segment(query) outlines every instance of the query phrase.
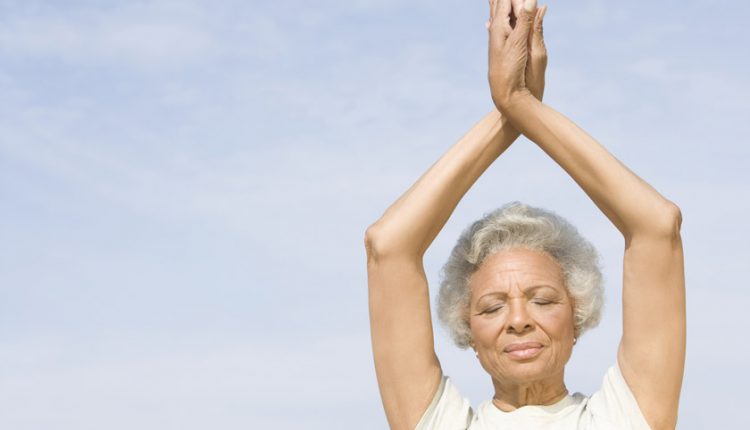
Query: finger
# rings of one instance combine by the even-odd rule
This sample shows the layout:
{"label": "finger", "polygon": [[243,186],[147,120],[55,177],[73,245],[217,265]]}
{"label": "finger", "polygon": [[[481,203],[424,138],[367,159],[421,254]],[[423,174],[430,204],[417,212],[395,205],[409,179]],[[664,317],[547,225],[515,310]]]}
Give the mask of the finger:
{"label": "finger", "polygon": [[510,16],[510,24],[514,29],[519,15],[520,17],[521,9],[523,8],[524,0],[512,0],[511,3],[512,9],[509,14]]}
{"label": "finger", "polygon": [[536,98],[540,100],[543,98],[545,83],[545,72],[547,64],[547,53],[542,34],[542,21],[547,7],[545,6],[536,10],[532,31],[530,32],[529,49],[529,55],[527,59],[526,72],[526,82],[528,87]]}
{"label": "finger", "polygon": [[543,25],[543,19],[547,9],[546,5],[538,9],[536,15],[534,19],[533,28],[530,35],[530,48],[533,50],[544,50]]}
{"label": "finger", "polygon": [[498,18],[498,21],[503,23],[509,21],[509,17],[511,9],[510,0],[489,0],[494,4],[492,7],[492,16],[491,21],[495,21],[495,18]]}
{"label": "finger", "polygon": [[536,0],[526,0],[518,18],[516,26],[511,35],[510,38],[512,38],[514,43],[524,47],[528,46],[529,36],[536,11]]}
{"label": "finger", "polygon": [[503,3],[506,0],[489,0],[490,6],[490,19],[489,21],[491,25],[495,20],[496,17],[504,17],[502,10],[504,8]]}
{"label": "finger", "polygon": [[511,0],[496,0],[498,3],[498,8],[497,12],[496,17],[498,17],[498,24],[500,24],[504,35],[506,38],[512,29],[511,26],[511,20],[510,16],[512,8]]}
{"label": "finger", "polygon": [[491,20],[493,21],[498,17],[502,17],[502,4],[504,0],[490,0],[491,5]]}
{"label": "finger", "polygon": [[493,13],[488,25],[486,26],[490,33],[495,33],[497,37],[502,37],[503,40],[506,39],[510,32],[511,28],[510,28],[508,12],[510,9],[510,0],[490,0]]}
{"label": "finger", "polygon": [[539,12],[540,8],[535,11],[534,19],[533,17],[531,32],[530,30],[527,41],[527,48],[529,51],[531,53],[535,44],[535,31]]}
{"label": "finger", "polygon": [[547,11],[548,7],[547,5],[546,5],[539,9],[537,16],[535,20],[535,29],[537,33],[541,36],[543,41],[543,21]]}
{"label": "finger", "polygon": [[511,0],[500,0],[500,7],[499,12],[501,17],[510,19],[511,10],[512,10]]}

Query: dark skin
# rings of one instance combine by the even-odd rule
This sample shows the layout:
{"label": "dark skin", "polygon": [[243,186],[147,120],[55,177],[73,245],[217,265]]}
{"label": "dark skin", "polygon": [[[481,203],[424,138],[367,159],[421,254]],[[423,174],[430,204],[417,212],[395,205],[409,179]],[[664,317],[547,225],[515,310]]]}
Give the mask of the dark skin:
{"label": "dark skin", "polygon": [[[605,148],[569,119],[534,97],[532,89],[526,83],[525,63],[530,54],[526,40],[532,25],[532,12],[526,13],[524,8],[518,16],[515,28],[497,20],[490,26],[489,77],[492,98],[496,106],[514,127],[536,144],[569,174],[622,235],[625,246],[623,268],[623,332],[618,351],[618,365],[646,420],[653,429],[670,429],[675,428],[684,367],[686,330],[684,261],[680,230],[681,210],[611,155]],[[510,0],[493,0],[495,12],[507,9]],[[533,10],[535,4],[533,0],[526,4]]]}
{"label": "dark skin", "polygon": [[[623,269],[623,333],[618,354],[619,367],[652,429],[674,429],[684,366],[685,331],[684,273],[679,208],[619,162],[603,147],[571,121],[541,102],[547,59],[541,28],[540,10],[533,1],[527,10],[508,0],[492,0],[489,33],[489,80],[492,99],[496,108],[481,120],[412,185],[366,232],[369,304],[372,344],[378,383],[388,421],[392,429],[413,429],[434,396],[443,374],[434,349],[429,293],[422,261],[424,254],[463,196],[485,170],[523,133],[567,172],[622,234],[625,246]],[[530,401],[544,403],[549,400],[533,398],[519,391],[519,395],[507,396],[502,406],[511,409]],[[531,275],[535,266],[529,256],[515,255],[517,267]],[[518,284],[506,293],[520,304],[529,286]],[[499,361],[492,378],[507,378]],[[491,358],[488,344],[476,346],[479,353]],[[547,334],[561,327],[548,325]],[[503,281],[497,286],[505,288],[509,281]],[[504,391],[503,384],[497,384],[496,390]]]}
{"label": "dark skin", "polygon": [[[365,241],[368,258],[368,278],[371,333],[375,366],[383,405],[391,428],[413,430],[432,399],[440,383],[442,372],[434,347],[428,288],[422,260],[424,254],[463,196],[478,178],[520,135],[497,109],[493,109],[454,145],[395,202],[388,209],[382,217],[367,229]],[[542,20],[545,9],[537,11],[535,30],[529,34],[528,83],[531,92],[541,98],[544,92],[547,54],[542,35]]]}

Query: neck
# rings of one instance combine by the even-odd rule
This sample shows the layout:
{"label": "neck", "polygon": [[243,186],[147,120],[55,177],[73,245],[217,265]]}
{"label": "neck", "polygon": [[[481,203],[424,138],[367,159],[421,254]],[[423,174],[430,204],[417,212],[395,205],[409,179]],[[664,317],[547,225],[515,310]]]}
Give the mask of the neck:
{"label": "neck", "polygon": [[501,381],[493,378],[493,382],[495,393],[493,400],[493,404],[503,411],[510,412],[523,406],[532,405],[551,405],[563,399],[568,393],[567,388],[565,386],[562,373],[550,378],[526,384],[519,384],[508,381]]}

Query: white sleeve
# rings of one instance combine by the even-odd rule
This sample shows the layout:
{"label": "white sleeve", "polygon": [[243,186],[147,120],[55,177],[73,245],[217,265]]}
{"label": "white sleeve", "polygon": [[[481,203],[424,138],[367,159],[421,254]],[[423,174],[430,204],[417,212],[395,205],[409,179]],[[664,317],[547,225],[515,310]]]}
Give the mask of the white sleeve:
{"label": "white sleeve", "polygon": [[641,411],[633,394],[626,382],[617,363],[609,369],[603,380],[601,390],[593,394],[589,399],[588,406],[594,429],[616,429],[651,430]]}
{"label": "white sleeve", "polygon": [[466,430],[470,423],[474,413],[467,398],[463,398],[447,376],[443,376],[439,387],[431,403],[420,420],[415,430]]}

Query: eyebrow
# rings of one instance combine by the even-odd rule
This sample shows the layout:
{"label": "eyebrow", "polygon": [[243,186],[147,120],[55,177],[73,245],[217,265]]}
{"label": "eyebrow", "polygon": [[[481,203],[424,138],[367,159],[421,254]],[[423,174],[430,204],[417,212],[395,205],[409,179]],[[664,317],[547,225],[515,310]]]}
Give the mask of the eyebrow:
{"label": "eyebrow", "polygon": [[[559,289],[550,285],[544,284],[540,284],[525,288],[522,292],[527,296],[537,290],[544,288],[548,288],[554,290],[556,293]],[[485,298],[492,296],[507,297],[507,292],[491,292],[481,296],[477,299],[476,303],[478,303]]]}

